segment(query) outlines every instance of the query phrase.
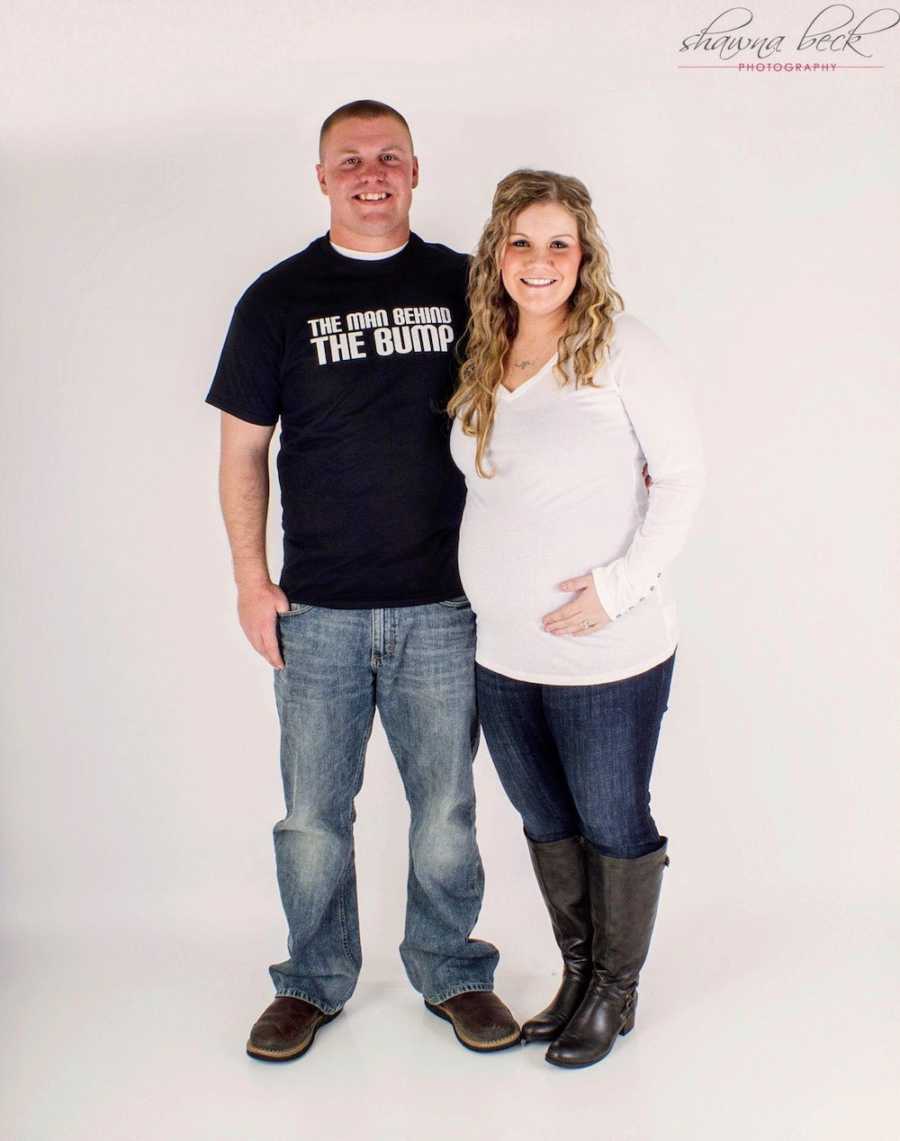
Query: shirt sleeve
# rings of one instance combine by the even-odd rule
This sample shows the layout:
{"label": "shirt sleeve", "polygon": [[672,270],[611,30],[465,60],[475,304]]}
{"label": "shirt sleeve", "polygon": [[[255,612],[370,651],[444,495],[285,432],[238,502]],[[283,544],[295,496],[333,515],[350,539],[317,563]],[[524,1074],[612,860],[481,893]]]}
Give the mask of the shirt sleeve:
{"label": "shirt sleeve", "polygon": [[235,309],[206,402],[241,419],[257,425],[272,426],[277,422],[281,409],[281,387],[282,339],[271,316],[245,294]]}
{"label": "shirt sleeve", "polygon": [[625,555],[605,565],[593,568],[592,575],[600,601],[611,619],[616,619],[643,599],[653,590],[662,572],[681,550],[702,494],[705,475],[700,434],[684,380],[662,342],[638,320],[625,313],[618,318],[609,364],[652,479],[646,513]]}

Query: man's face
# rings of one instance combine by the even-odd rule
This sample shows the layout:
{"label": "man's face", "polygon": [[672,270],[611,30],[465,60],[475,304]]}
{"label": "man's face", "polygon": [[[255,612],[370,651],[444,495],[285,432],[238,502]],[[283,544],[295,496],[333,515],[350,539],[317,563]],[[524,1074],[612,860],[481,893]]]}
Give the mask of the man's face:
{"label": "man's face", "polygon": [[321,161],[315,166],[320,188],[330,201],[331,222],[330,227],[331,239],[338,245],[374,251],[393,248],[408,238],[412,191],[418,183],[418,163],[412,152],[411,139],[402,124],[392,117],[384,116],[373,119],[346,119],[335,124],[327,133],[322,144]]}

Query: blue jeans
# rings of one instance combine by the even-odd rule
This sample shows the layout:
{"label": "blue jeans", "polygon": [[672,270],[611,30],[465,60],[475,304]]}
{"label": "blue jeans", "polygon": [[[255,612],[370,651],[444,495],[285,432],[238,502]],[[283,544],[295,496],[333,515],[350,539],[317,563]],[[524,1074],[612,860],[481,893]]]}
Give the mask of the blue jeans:
{"label": "blue jeans", "polygon": [[661,840],[650,811],[649,783],[662,717],[666,709],[675,656],[641,674],[620,681],[593,685],[544,685],[518,681],[478,666],[476,670],[479,712],[488,747],[506,793],[522,817],[526,834],[533,842],[549,842],[582,835],[604,855],[631,859],[658,849]]}
{"label": "blue jeans", "polygon": [[297,605],[279,618],[279,634],[285,668],[275,672],[275,692],[281,727],[281,764],[287,815],[273,829],[278,880],[289,929],[288,960],[269,968],[277,993],[305,999],[329,1014],[340,1008],[353,993],[361,965],[353,837],[354,799],[362,784],[365,753],[376,707],[401,774],[411,814],[405,936],[399,950],[411,984],[433,1003],[466,991],[491,990],[498,951],[489,943],[469,938],[479,913],[483,890],[483,870],[476,842],[472,764],[479,740],[474,684],[474,616],[465,598],[442,603],[397,608],[350,610]]}

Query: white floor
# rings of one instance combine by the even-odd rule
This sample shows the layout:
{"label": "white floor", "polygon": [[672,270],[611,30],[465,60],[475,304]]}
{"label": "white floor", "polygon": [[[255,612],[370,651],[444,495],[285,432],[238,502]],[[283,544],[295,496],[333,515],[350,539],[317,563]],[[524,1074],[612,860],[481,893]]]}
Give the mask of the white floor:
{"label": "white floor", "polygon": [[[416,1138],[436,1139],[587,1138],[608,1141],[791,1139],[891,1141],[900,1135],[897,1091],[898,1022],[896,942],[871,913],[822,922],[816,932],[784,915],[742,917],[735,913],[706,931],[701,921],[668,922],[657,940],[642,982],[637,1027],[602,1064],[572,1073],[548,1066],[536,1045],[482,1057],[460,1048],[447,1025],[428,1014],[402,977],[399,962],[368,963],[355,998],[304,1059],[276,1066],[252,1061],[242,1052],[248,1027],[269,998],[265,947],[244,933],[196,944],[160,934],[17,938],[5,944],[2,1137],[11,1141],[195,1139]],[[516,948],[507,949],[497,988],[519,1017],[533,1013],[553,991],[555,978],[515,974]]]}

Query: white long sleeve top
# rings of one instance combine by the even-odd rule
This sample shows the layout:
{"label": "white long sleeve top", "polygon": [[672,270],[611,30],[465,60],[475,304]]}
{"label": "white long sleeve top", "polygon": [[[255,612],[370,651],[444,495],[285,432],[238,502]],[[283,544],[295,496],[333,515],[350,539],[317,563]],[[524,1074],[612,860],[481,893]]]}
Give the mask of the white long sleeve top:
{"label": "white long sleeve top", "polygon": [[[553,372],[554,359],[512,393],[501,386],[486,464],[494,478],[483,478],[475,472],[475,438],[463,435],[458,418],[453,425],[450,451],[466,479],[467,495],[459,546],[461,580],[477,618],[476,661],[487,668],[519,680],[549,684],[593,684],[625,679],[655,666],[673,654],[678,638],[676,610],[665,580],[665,569],[681,549],[701,495],[704,477],[700,437],[684,382],[662,342],[634,316],[617,314],[608,359],[594,376],[596,387],[561,386]],[[600,600],[612,621],[600,630],[578,637],[545,633],[542,617],[575,597],[558,589],[561,581],[591,572]],[[641,471],[646,461],[653,481],[648,494]]]}

